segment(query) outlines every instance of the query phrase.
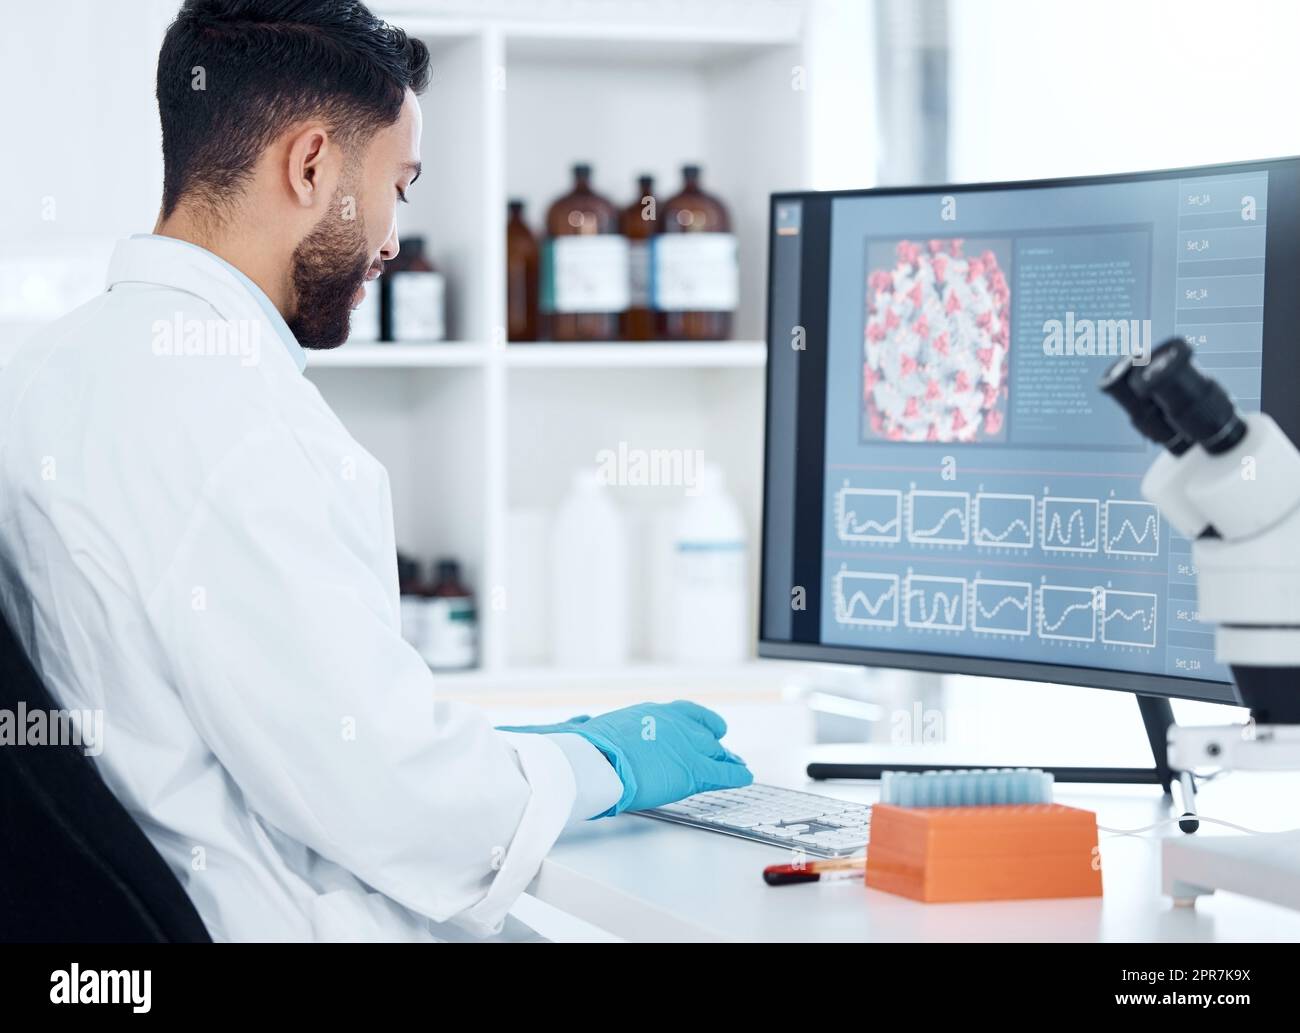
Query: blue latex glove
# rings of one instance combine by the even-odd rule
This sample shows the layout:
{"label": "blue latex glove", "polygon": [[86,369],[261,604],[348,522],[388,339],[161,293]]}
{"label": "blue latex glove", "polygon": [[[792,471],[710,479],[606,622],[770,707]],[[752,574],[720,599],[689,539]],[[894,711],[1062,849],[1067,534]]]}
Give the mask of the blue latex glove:
{"label": "blue latex glove", "polygon": [[583,715],[552,725],[498,726],[500,730],[540,734],[571,733],[584,737],[606,756],[623,782],[624,792],[613,808],[600,816],[658,807],[701,792],[751,785],[753,776],[740,757],[723,747],[719,741],[727,732],[725,721],[715,712],[686,700],[667,704],[640,704],[593,717]]}

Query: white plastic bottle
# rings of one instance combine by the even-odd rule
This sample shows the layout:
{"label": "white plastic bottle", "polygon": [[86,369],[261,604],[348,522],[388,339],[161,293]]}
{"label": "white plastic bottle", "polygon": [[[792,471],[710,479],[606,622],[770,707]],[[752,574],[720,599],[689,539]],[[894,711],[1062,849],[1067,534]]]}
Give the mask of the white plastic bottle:
{"label": "white plastic bottle", "polygon": [[594,470],[583,470],[575,474],[570,491],[557,513],[552,534],[553,560],[551,568],[553,659],[557,666],[571,668],[605,668],[625,665],[628,654],[628,560],[625,528],[621,512]]}
{"label": "white plastic bottle", "polygon": [[747,538],[743,519],[736,503],[726,494],[723,470],[715,464],[705,464],[700,471],[695,494],[687,494],[671,522],[668,578],[659,605],[666,607],[660,625],[666,634],[666,654],[669,661],[681,664],[731,664],[743,662],[750,654],[751,629],[747,585]]}

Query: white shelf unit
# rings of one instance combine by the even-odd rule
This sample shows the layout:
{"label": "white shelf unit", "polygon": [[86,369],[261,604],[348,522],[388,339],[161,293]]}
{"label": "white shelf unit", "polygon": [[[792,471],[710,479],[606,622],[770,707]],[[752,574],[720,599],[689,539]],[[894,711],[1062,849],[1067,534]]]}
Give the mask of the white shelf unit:
{"label": "white shelf unit", "polygon": [[308,365],[313,368],[347,368],[351,369],[461,367],[482,365],[486,358],[486,349],[483,345],[470,342],[432,342],[421,344],[417,343],[385,344],[353,343],[341,348],[328,351],[311,351],[307,353]]}
{"label": "white shelf unit", "polygon": [[346,369],[466,367],[494,364],[517,368],[623,368],[666,368],[687,369],[710,368],[762,368],[766,361],[766,343],[759,340],[691,343],[676,342],[598,343],[571,344],[553,343],[531,343],[492,348],[481,344],[436,342],[391,344],[354,343],[338,350],[307,352],[308,365],[314,369],[342,368]]}
{"label": "white shelf unit", "polygon": [[[507,514],[516,509],[555,510],[576,468],[595,464],[598,450],[617,447],[698,449],[722,466],[749,528],[751,570],[756,574],[760,513],[768,195],[808,183],[805,94],[791,84],[802,59],[802,4],[788,0],[720,5],[572,3],[380,6],[382,15],[428,42],[433,54],[434,81],[422,99],[424,173],[399,216],[401,235],[424,235],[427,249],[448,277],[450,344],[353,344],[309,358],[309,375],[354,434],[390,471],[399,546],[425,563],[440,554],[460,558],[480,603],[481,669],[460,685],[549,685],[570,675],[511,652],[511,623],[544,625],[546,608],[515,605],[503,592],[512,559]],[[741,302],[733,327],[738,340],[714,343],[505,344],[504,236],[507,198],[524,198],[529,223],[537,233],[547,205],[568,188],[572,163],[591,162],[595,187],[620,206],[631,202],[637,174],[652,173],[661,199],[679,190],[681,164],[702,164],[705,188],[728,204],[741,249]],[[647,514],[681,496],[681,489],[616,488],[637,543]],[[630,671],[663,672],[639,640]],[[666,6],[674,12],[671,22],[653,16]],[[634,622],[645,623],[634,601]]]}
{"label": "white shelf unit", "polygon": [[766,343],[761,341],[733,341],[718,343],[617,343],[606,345],[583,345],[547,344],[514,346],[506,350],[507,365],[519,369],[527,368],[690,369],[712,368],[719,369],[762,368],[766,361]]}

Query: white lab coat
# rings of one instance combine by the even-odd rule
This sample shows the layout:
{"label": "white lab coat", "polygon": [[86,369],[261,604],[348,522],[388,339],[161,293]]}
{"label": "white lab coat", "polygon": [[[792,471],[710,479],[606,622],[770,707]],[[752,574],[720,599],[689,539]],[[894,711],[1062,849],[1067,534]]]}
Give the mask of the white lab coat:
{"label": "white lab coat", "polygon": [[[194,246],[161,238],[133,238],[118,245],[110,267],[108,291],[36,336],[0,374],[0,606],[61,706],[102,709],[105,737],[97,768],[180,879],[215,940],[441,939],[494,934],[570,816],[577,789],[573,765],[548,735],[498,733],[475,708],[439,699],[435,678],[401,636],[387,471],[345,431],[283,341],[265,304],[233,268]],[[259,344],[242,355],[177,354],[165,335],[191,319],[232,321]]]}

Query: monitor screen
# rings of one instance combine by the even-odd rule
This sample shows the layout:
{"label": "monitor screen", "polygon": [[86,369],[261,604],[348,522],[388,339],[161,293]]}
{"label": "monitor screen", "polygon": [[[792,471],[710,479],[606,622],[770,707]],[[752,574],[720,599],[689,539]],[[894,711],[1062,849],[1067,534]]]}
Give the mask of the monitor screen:
{"label": "monitor screen", "polygon": [[1123,176],[951,187],[776,195],[772,201],[769,277],[769,357],[760,650],[761,654],[1046,680],[1229,702],[1237,701],[1227,668],[1215,660],[1213,628],[1199,621],[1191,543],[1173,531],[1139,488],[1157,452],[1096,385],[1121,354],[1140,362],[1167,336],[1182,335],[1244,410],[1266,409],[1296,438],[1296,233],[1300,225],[1300,162],[1287,160]]}

